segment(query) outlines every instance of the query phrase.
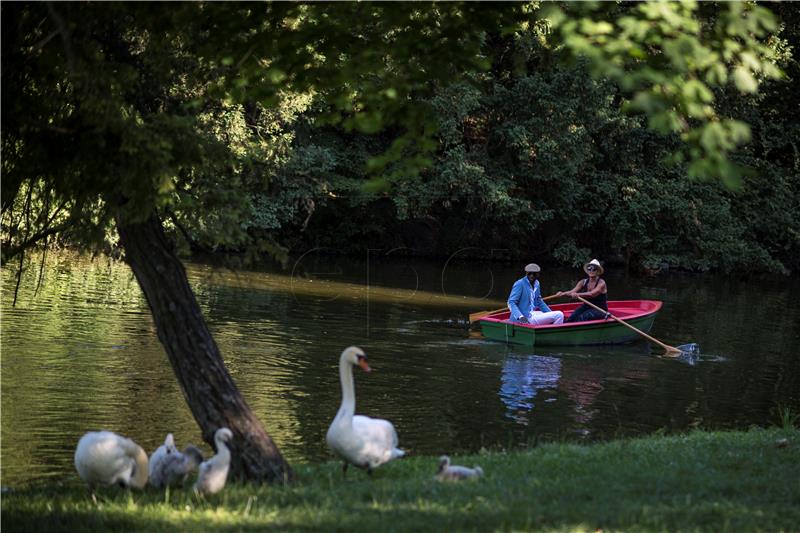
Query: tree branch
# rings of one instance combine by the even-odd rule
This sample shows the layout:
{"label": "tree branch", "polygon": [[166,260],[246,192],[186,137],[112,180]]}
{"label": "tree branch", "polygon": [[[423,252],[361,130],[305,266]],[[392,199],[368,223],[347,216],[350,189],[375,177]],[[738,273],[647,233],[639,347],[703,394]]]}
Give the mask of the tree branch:
{"label": "tree branch", "polygon": [[63,19],[55,9],[52,2],[47,2],[48,11],[52,17],[56,25],[58,32],[61,36],[64,46],[65,55],[66,55],[68,69],[70,74],[74,75],[74,70],[75,61],[71,43],[69,30],[66,26]]}
{"label": "tree branch", "polygon": [[184,238],[191,248],[197,246],[196,242],[190,235],[188,231],[184,226],[178,219],[176,214],[172,210],[168,210],[167,213],[170,219],[175,226],[180,232]]}
{"label": "tree branch", "polygon": [[4,248],[0,257],[0,263],[4,264],[9,260],[13,258],[17,255],[31,247],[38,242],[52,235],[63,231],[69,228],[70,223],[66,223],[55,226],[48,227],[41,231],[33,235],[18,245]]}

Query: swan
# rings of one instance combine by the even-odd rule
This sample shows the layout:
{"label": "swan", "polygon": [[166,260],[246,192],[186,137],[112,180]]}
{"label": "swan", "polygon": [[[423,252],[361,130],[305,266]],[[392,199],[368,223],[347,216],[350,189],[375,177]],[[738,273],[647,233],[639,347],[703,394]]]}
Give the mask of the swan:
{"label": "swan", "polygon": [[183,452],[177,451],[169,455],[164,462],[159,485],[152,481],[150,483],[157,487],[162,486],[170,487],[183,485],[191,472],[199,466],[203,461],[203,456],[200,450],[196,446],[189,444],[184,448]]}
{"label": "swan", "polygon": [[140,489],[144,487],[148,478],[148,461],[147,456],[143,449],[133,441],[110,431],[88,432],[81,437],[76,448],[74,459],[76,469],[80,476],[87,484],[92,493],[96,485],[107,485],[118,484],[124,487],[132,487]]}
{"label": "swan", "polygon": [[343,471],[345,475],[349,464],[366,469],[369,475],[374,468],[405,455],[404,451],[398,448],[398,439],[395,427],[388,421],[355,414],[355,397],[352,367],[357,365],[367,372],[371,372],[365,353],[360,348],[352,346],[345,349],[340,356],[339,369],[342,392],[341,406],[327,432],[326,441],[331,450],[343,459]]}
{"label": "swan", "polygon": [[165,461],[173,454],[177,452],[177,448],[174,442],[174,438],[172,433],[168,433],[163,444],[156,449],[150,457],[148,471],[150,484],[154,486],[159,487],[163,485],[163,470]]}
{"label": "swan", "polygon": [[482,468],[478,466],[471,468],[450,464],[450,458],[446,455],[440,456],[439,468],[436,477],[438,480],[445,481],[453,481],[469,479],[474,479],[483,476],[483,472]]}
{"label": "swan", "polygon": [[200,464],[198,472],[198,477],[193,489],[202,494],[215,494],[224,488],[226,481],[230,465],[231,455],[226,443],[230,441],[233,437],[233,432],[229,429],[224,427],[218,429],[215,433],[214,439],[217,451],[216,455]]}
{"label": "swan", "polygon": [[204,459],[199,449],[191,444],[185,447],[183,453],[178,450],[174,442],[173,434],[169,432],[164,443],[150,456],[149,469],[149,481],[152,486],[159,488],[169,486],[182,485],[188,476]]}

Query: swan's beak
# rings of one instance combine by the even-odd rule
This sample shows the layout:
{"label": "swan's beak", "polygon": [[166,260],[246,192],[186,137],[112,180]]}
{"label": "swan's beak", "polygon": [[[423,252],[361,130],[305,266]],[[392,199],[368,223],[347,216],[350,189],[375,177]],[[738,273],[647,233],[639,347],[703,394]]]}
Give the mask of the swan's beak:
{"label": "swan's beak", "polygon": [[360,358],[359,357],[358,364],[363,371],[367,372],[371,372],[371,369],[367,362],[368,361],[364,358]]}

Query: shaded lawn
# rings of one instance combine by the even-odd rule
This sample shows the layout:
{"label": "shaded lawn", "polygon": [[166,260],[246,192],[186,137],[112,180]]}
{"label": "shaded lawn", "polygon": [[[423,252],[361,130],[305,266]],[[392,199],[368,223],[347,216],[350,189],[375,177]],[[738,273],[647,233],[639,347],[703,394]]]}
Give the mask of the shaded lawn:
{"label": "shaded lawn", "polygon": [[[364,472],[352,469],[343,480],[339,463],[295,466],[299,482],[289,486],[230,485],[219,495],[200,500],[188,488],[166,492],[150,488],[140,493],[111,488],[99,491],[96,506],[76,476],[62,484],[23,488],[2,495],[2,527],[4,531],[173,531],[177,530],[240,531],[272,529],[306,531],[485,531],[489,530],[594,531],[598,529],[634,531],[800,531],[800,430],[788,428],[740,432],[696,432],[680,436],[659,436],[591,445],[547,444],[529,450],[491,453],[454,458],[454,463],[483,466],[487,476],[475,482],[445,483],[434,481],[437,457],[412,457],[382,467],[370,479]],[[780,439],[789,439],[786,446],[779,445]]]}

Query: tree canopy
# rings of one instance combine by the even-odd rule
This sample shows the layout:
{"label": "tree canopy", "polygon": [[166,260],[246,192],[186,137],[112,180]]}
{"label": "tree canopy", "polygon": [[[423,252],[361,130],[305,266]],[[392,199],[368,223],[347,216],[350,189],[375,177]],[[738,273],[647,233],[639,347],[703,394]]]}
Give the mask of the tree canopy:
{"label": "tree canopy", "polygon": [[[3,81],[3,259],[55,233],[73,244],[95,245],[111,234],[113,211],[121,204],[135,216],[157,208],[183,244],[208,249],[224,248],[273,254],[322,241],[338,248],[346,241],[315,233],[315,222],[351,224],[342,213],[360,208],[355,218],[380,233],[388,228],[381,204],[388,188],[395,227],[410,219],[424,221],[455,204],[496,229],[471,236],[466,242],[485,246],[501,233],[550,233],[548,221],[570,222],[566,211],[586,213],[578,199],[587,179],[599,184],[600,196],[581,201],[605,200],[615,207],[597,249],[614,256],[630,245],[626,232],[656,241],[663,228],[647,217],[681,196],[665,218],[688,217],[700,189],[713,190],[718,204],[751,197],[728,192],[764,180],[764,169],[744,161],[741,150],[760,123],[752,112],[764,98],[758,87],[781,74],[778,66],[791,57],[773,12],[759,5],[738,2],[715,6],[694,3],[573,4],[387,3],[323,4],[180,3],[167,10],[151,4],[8,4],[4,6]],[[729,220],[727,236],[670,235],[666,242],[637,243],[634,255],[689,268],[726,268],[713,256],[720,239],[737,240],[748,224]],[[588,250],[578,235],[561,233],[529,243],[558,261],[571,262]],[[674,176],[675,185],[654,195],[646,189],[654,182],[609,163],[646,158],[631,167],[647,168],[650,178]],[[754,269],[781,270],[769,248]],[[710,249],[683,260],[666,249],[698,247]],[[613,114],[618,133],[612,145],[600,130]],[[607,213],[594,208],[576,229],[588,229]],[[532,197],[514,192],[540,183],[550,190]],[[773,181],[774,185],[795,202],[797,193]],[[477,156],[478,139],[463,135],[484,136],[483,154]],[[442,244],[434,252],[446,254],[457,243]],[[506,215],[486,218],[486,205]],[[526,150],[540,155],[519,166]],[[460,181],[470,192],[461,192],[446,180]],[[646,154],[637,147],[645,140],[652,149]],[[705,186],[686,177],[713,179]]]}

